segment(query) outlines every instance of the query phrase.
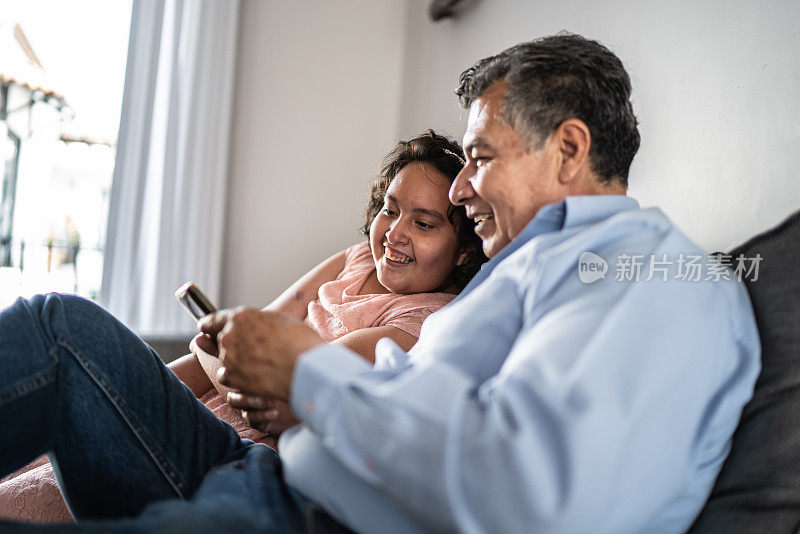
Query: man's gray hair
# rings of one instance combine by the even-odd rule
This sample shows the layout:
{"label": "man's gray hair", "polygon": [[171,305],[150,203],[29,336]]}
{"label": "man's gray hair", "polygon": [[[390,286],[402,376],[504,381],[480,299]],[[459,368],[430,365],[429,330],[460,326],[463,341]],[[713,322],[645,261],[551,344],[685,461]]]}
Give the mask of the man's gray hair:
{"label": "man's gray hair", "polygon": [[481,60],[462,73],[456,93],[462,106],[467,108],[495,82],[503,80],[508,84],[502,111],[502,119],[519,133],[530,149],[539,149],[551,133],[567,119],[576,118],[587,124],[591,134],[590,161],[593,170],[601,181],[617,181],[626,186],[630,166],[639,147],[640,139],[636,120],[630,100],[631,88],[630,79],[619,58],[603,45],[578,35],[564,33],[517,45],[498,54]]}

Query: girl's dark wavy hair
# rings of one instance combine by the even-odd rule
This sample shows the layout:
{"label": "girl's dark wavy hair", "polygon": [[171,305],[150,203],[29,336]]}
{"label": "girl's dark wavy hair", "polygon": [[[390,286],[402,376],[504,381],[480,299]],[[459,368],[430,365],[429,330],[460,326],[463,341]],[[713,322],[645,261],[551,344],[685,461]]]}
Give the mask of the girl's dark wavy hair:
{"label": "girl's dark wavy hair", "polygon": [[[402,141],[385,157],[379,174],[372,184],[368,198],[367,207],[361,233],[368,238],[372,222],[383,207],[385,196],[391,182],[404,167],[413,162],[425,163],[435,168],[452,182],[463,167],[464,161],[459,143],[447,136],[430,130],[410,140]],[[449,206],[447,217],[455,229],[457,236],[457,257],[461,258],[460,264],[455,266],[452,278],[459,290],[463,289],[487,259],[482,250],[481,241],[474,232],[474,224],[467,218],[464,206]]]}

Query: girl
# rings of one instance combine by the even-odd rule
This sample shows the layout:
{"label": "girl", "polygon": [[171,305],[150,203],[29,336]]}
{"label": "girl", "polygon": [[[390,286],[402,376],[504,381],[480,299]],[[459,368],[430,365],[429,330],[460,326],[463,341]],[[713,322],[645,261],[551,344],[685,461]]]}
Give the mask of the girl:
{"label": "girl", "polygon": [[[373,362],[375,344],[381,337],[388,337],[407,350],[416,342],[423,320],[455,297],[485,261],[480,244],[463,209],[451,206],[446,193],[463,164],[458,143],[431,131],[401,143],[386,157],[380,173],[371,188],[362,232],[367,239],[327,259],[295,283],[266,308],[291,315],[307,322],[324,340],[344,345]],[[232,425],[242,437],[275,445],[275,436],[296,422],[287,406],[263,399],[231,394],[215,380],[220,360],[204,353],[193,343],[193,353],[170,364],[170,368],[215,415]],[[0,486],[0,517],[28,521],[70,521],[71,517],[58,491],[51,466],[43,456],[21,474],[4,478]],[[234,408],[244,409],[242,418]]]}
{"label": "girl", "polygon": [[[407,351],[416,342],[423,320],[455,297],[477,271],[486,259],[465,211],[450,204],[447,191],[463,164],[458,143],[431,131],[401,143],[386,157],[380,173],[371,188],[362,232],[368,239],[329,258],[296,282],[265,309],[283,312],[306,322],[327,342],[340,343],[373,362],[375,345],[380,338],[389,337]],[[296,421],[286,406],[263,399],[233,395],[229,400],[234,407],[244,410],[244,421],[225,402],[229,390],[217,382],[216,373],[220,366],[218,358],[206,354],[193,343],[193,353],[169,366],[215,414],[233,426],[241,436],[275,446],[274,437]]]}

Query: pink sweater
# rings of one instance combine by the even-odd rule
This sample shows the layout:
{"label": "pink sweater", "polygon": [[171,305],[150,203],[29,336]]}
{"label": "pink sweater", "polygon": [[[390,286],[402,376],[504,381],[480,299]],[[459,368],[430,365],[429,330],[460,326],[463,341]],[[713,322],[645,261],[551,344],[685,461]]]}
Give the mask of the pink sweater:
{"label": "pink sweater", "polygon": [[456,295],[441,293],[425,293],[402,295],[390,293],[386,294],[358,294],[375,267],[368,243],[362,242],[345,250],[345,267],[336,279],[321,286],[318,293],[318,299],[309,303],[306,321],[325,341],[329,342],[359,329],[382,326],[392,326],[418,338],[424,319],[451,301]]}

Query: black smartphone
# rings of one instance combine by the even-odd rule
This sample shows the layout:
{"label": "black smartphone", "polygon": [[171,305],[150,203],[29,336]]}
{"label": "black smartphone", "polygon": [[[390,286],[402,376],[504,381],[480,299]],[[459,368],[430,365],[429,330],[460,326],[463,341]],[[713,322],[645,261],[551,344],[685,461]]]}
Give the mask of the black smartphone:
{"label": "black smartphone", "polygon": [[195,319],[199,320],[207,315],[216,311],[217,309],[200,289],[192,282],[187,282],[178,289],[175,293],[176,297],[191,314]]}

